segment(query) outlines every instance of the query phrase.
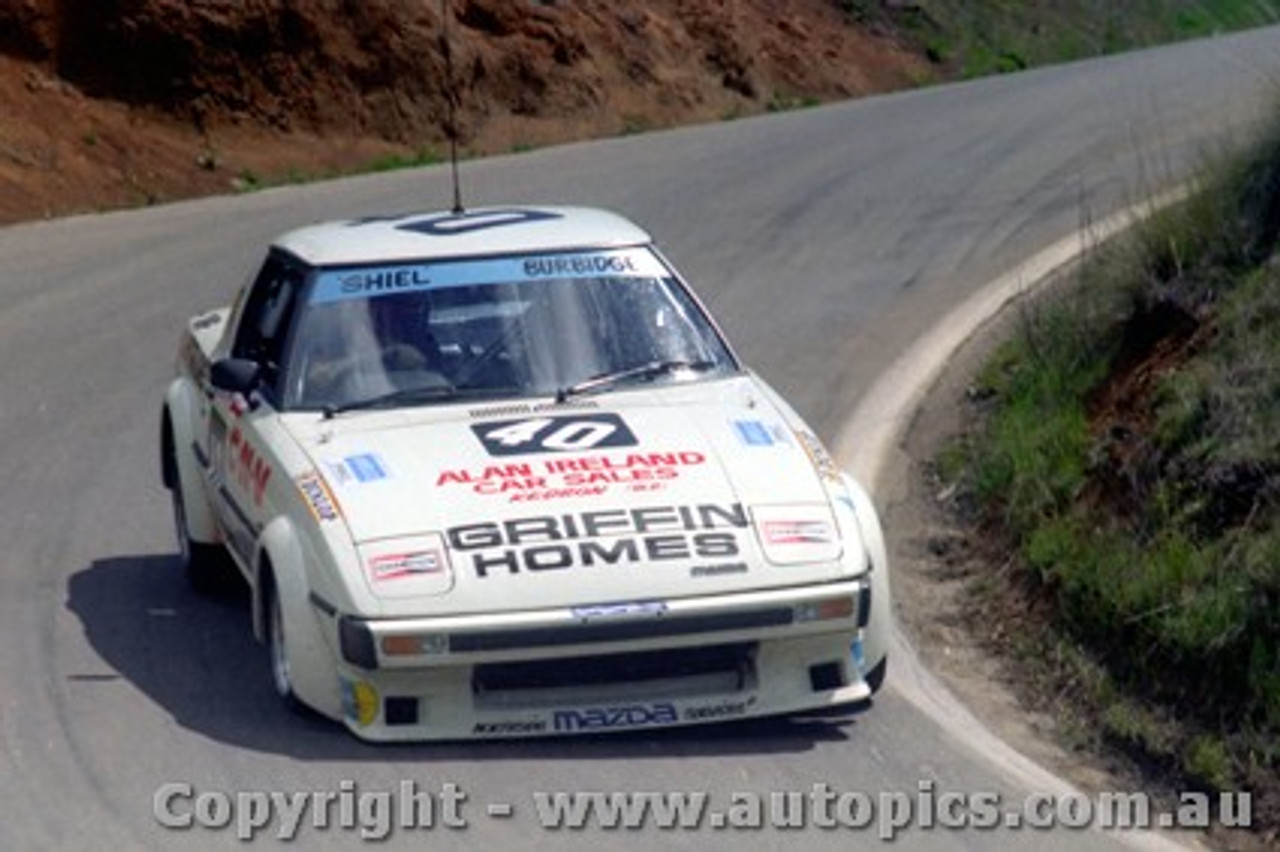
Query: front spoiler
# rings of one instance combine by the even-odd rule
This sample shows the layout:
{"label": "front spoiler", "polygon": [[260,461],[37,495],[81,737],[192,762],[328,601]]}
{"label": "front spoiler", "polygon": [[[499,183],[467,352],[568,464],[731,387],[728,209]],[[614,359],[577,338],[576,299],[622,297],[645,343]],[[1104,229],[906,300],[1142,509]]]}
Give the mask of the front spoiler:
{"label": "front spoiler", "polygon": [[463,740],[571,736],[696,725],[825,709],[868,701],[872,692],[858,663],[860,631],[834,633],[762,641],[755,645],[752,677],[730,688],[713,689],[707,679],[680,679],[605,689],[594,695],[587,689],[572,695],[530,694],[477,701],[469,666],[428,671],[383,670],[372,672],[349,669],[341,675],[344,702],[343,721],[358,738],[377,741]]}

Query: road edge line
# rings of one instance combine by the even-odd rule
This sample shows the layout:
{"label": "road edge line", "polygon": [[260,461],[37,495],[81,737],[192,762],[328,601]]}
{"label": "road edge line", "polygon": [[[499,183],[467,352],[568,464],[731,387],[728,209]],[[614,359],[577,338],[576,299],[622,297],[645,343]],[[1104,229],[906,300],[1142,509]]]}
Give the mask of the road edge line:
{"label": "road edge line", "polygon": [[[940,379],[955,353],[1020,298],[1036,292],[1089,250],[1192,194],[1192,185],[1184,184],[1114,213],[1051,244],[1016,267],[987,283],[914,341],[870,387],[836,437],[833,455],[875,498],[883,488],[887,473],[902,462],[899,446],[922,403]],[[895,619],[892,627],[890,687],[922,711],[982,761],[1031,790],[1060,796],[1082,794],[1078,788],[1015,749],[993,732],[926,667]],[[1152,831],[1113,830],[1105,833],[1145,852],[1185,852],[1194,848]]]}

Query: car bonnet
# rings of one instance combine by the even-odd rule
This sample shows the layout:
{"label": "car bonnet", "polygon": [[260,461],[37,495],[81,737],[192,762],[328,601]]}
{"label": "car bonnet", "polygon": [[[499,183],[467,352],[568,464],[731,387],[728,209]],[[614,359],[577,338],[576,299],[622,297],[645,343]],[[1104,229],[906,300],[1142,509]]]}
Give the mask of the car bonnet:
{"label": "car bonnet", "polygon": [[[302,440],[357,545],[364,551],[432,535],[441,541],[452,577],[446,588],[454,602],[508,591],[521,606],[549,605],[778,586],[836,579],[845,547],[860,547],[855,530],[837,520],[827,497],[837,475],[812,435],[791,425],[747,379],[587,398],[565,407],[497,406],[458,411],[429,408],[361,414],[347,422],[332,421],[321,435]],[[403,575],[383,578],[373,573],[368,579],[376,596],[385,597]]]}

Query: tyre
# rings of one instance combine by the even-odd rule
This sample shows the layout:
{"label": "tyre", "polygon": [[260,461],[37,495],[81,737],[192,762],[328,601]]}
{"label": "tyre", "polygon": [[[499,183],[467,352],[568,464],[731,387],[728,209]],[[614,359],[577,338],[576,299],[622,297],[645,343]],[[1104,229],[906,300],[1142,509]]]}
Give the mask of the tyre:
{"label": "tyre", "polygon": [[210,544],[194,540],[190,534],[181,483],[176,481],[170,489],[176,538],[178,544],[180,563],[190,585],[197,591],[203,594],[222,592],[234,587],[238,575],[223,547],[219,544]]}
{"label": "tyre", "polygon": [[867,673],[864,679],[870,688],[873,695],[879,691],[885,680],[887,673],[887,667],[888,659],[886,655]]}
{"label": "tyre", "polygon": [[288,635],[283,614],[283,609],[274,582],[268,573],[263,579],[263,605],[265,609],[265,634],[272,685],[277,696],[290,711],[297,713],[306,713],[306,707],[298,698],[294,691],[288,647]]}

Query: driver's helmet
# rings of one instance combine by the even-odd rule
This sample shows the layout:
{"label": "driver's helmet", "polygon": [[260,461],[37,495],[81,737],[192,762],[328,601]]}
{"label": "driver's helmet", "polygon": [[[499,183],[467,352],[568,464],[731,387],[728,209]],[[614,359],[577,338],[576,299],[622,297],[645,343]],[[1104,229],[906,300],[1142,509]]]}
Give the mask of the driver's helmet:
{"label": "driver's helmet", "polygon": [[436,349],[430,325],[430,301],[427,293],[411,292],[379,296],[370,300],[369,307],[370,322],[377,338],[383,347],[405,344],[418,348],[425,355],[430,355]]}

